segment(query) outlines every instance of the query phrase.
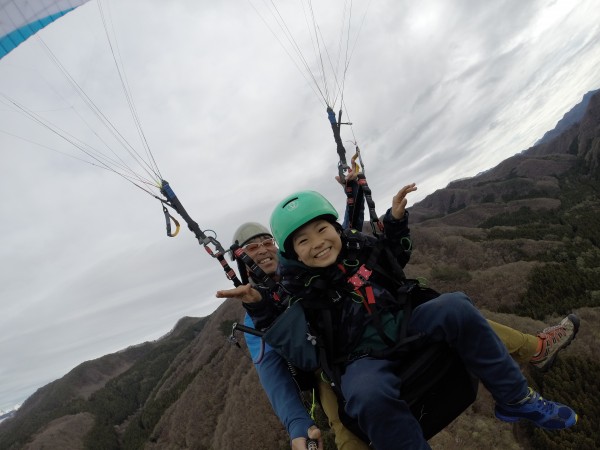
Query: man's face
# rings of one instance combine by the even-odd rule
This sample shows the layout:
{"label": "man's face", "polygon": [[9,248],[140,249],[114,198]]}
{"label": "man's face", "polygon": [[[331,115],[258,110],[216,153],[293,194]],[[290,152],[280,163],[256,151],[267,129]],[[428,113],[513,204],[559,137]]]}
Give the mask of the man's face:
{"label": "man's face", "polygon": [[248,256],[254,260],[254,261],[267,275],[272,276],[276,274],[278,263],[277,248],[274,239],[268,235],[261,235],[250,240],[242,247]]}
{"label": "man's face", "polygon": [[300,228],[293,234],[292,241],[294,250],[298,256],[299,261],[310,267],[322,268],[334,264],[341,250],[342,246],[341,239],[335,227],[329,222],[325,220],[316,220],[307,224]]}

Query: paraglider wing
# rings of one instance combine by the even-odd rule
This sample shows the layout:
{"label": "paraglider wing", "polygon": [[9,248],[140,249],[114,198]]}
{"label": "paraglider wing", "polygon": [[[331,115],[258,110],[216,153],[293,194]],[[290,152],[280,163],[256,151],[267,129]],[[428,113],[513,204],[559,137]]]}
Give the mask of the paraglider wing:
{"label": "paraglider wing", "polygon": [[2,0],[0,3],[0,59],[2,58],[24,41],[43,28],[89,0]]}

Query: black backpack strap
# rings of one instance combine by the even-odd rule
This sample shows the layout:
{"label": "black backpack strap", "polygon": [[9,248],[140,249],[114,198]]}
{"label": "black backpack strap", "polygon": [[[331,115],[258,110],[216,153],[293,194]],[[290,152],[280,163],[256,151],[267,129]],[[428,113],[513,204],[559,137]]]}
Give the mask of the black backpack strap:
{"label": "black backpack strap", "polygon": [[382,236],[377,236],[377,241],[370,253],[366,263],[360,266],[358,270],[347,280],[352,285],[355,291],[360,292],[361,288],[364,293],[363,300],[365,307],[369,313],[373,324],[379,336],[386,345],[391,348],[396,346],[396,341],[388,336],[384,331],[379,310],[374,307],[376,300],[369,279],[374,271],[378,270],[378,261],[385,244]]}

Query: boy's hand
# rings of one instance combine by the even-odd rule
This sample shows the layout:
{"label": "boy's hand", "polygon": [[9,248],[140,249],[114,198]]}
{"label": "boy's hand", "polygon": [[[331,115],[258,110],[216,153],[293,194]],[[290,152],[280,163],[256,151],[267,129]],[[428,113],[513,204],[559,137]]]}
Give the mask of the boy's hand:
{"label": "boy's hand", "polygon": [[233,289],[217,291],[216,296],[218,298],[236,298],[240,300],[245,303],[250,303],[259,302],[262,298],[260,293],[249,284],[239,286]]}
{"label": "boy's hand", "polygon": [[416,184],[412,183],[403,187],[398,193],[394,196],[392,204],[391,212],[394,219],[398,220],[403,218],[405,214],[405,210],[407,203],[406,195],[417,190]]}

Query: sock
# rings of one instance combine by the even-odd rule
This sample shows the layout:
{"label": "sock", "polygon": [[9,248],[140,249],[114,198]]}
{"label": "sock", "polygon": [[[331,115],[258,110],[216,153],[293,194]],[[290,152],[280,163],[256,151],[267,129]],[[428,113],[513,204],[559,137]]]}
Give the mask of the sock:
{"label": "sock", "polygon": [[533,356],[534,358],[540,355],[542,351],[543,347],[544,340],[542,338],[538,337],[538,342],[536,350],[536,352]]}

